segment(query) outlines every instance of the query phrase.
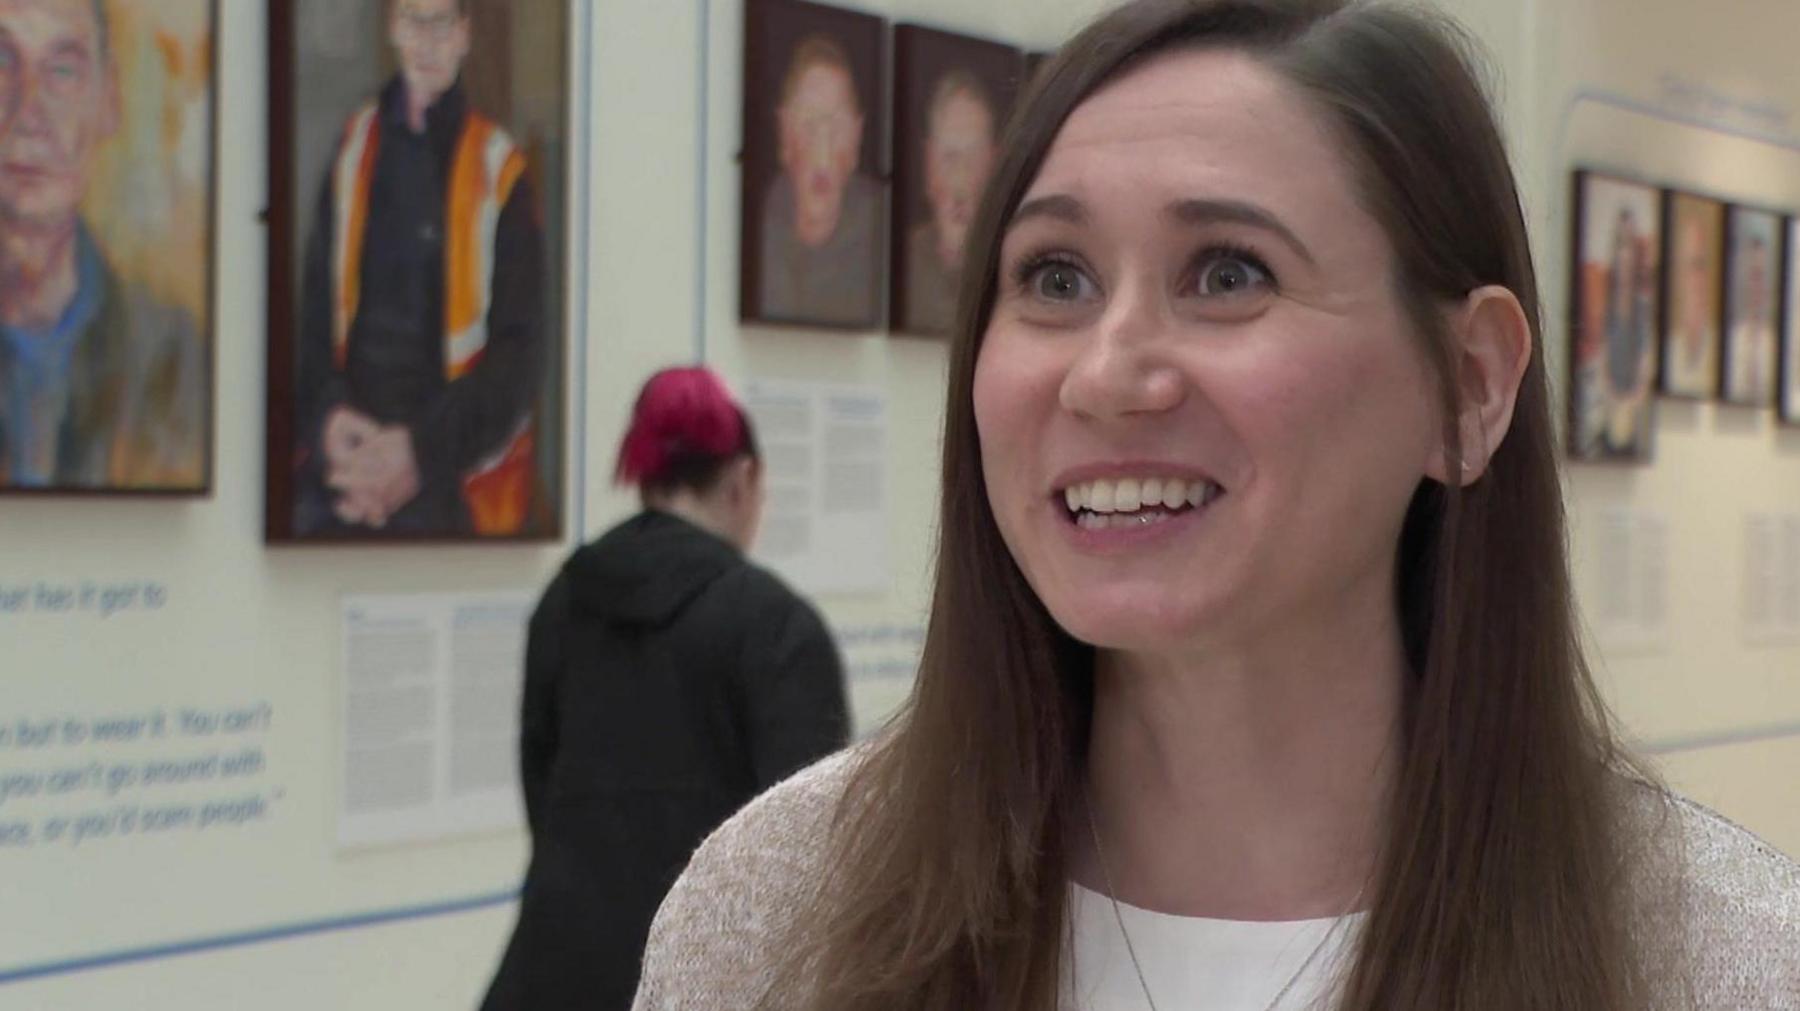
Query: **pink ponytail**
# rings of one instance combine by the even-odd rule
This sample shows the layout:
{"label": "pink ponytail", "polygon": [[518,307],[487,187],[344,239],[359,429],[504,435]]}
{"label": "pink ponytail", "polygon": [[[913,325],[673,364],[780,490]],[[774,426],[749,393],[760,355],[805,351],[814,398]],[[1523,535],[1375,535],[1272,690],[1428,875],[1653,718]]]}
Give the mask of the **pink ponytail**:
{"label": "pink ponytail", "polygon": [[697,457],[724,460],[747,450],[746,423],[741,409],[715,374],[703,367],[665,368],[648,379],[637,400],[629,429],[621,445],[615,470],[616,483],[654,486],[665,481],[676,462]]}

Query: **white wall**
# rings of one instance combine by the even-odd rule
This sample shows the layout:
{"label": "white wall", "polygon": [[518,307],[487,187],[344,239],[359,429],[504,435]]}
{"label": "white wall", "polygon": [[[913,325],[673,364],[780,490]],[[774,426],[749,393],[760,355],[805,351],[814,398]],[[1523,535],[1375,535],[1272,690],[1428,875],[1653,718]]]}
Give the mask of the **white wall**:
{"label": "white wall", "polygon": [[[168,585],[172,603],[156,615],[0,622],[0,666],[7,670],[0,720],[182,706],[271,705],[268,780],[286,791],[269,821],[240,831],[66,850],[0,851],[8,915],[0,923],[0,968],[492,894],[516,884],[525,851],[512,835],[340,856],[332,848],[339,682],[337,602],[342,593],[531,587],[541,583],[570,545],[416,551],[268,550],[260,544],[263,293],[265,46],[263,4],[224,0],[221,45],[217,493],[208,501],[156,503],[8,501],[0,505],[0,583],[154,578]],[[573,305],[585,308],[585,534],[600,531],[632,504],[607,485],[607,466],[637,384],[655,366],[692,359],[697,346],[732,379],[791,377],[877,384],[891,396],[892,591],[821,601],[833,624],[915,621],[925,608],[944,354],[930,342],[740,328],[735,311],[741,4],[732,0],[595,0],[589,35],[592,139],[585,220],[572,241],[589,256]],[[1761,418],[1702,407],[1664,411],[1655,466],[1637,471],[1576,469],[1569,477],[1577,557],[1592,557],[1594,509],[1618,505],[1659,515],[1668,523],[1672,621],[1664,643],[1635,653],[1598,643],[1610,695],[1634,737],[1653,745],[1768,733],[1769,740],[1688,748],[1665,759],[1676,783],[1800,852],[1800,734],[1773,735],[1800,722],[1800,650],[1743,646],[1737,613],[1744,510],[1800,507],[1800,447]],[[1800,35],[1800,6],[1777,0],[1691,5],[1662,0],[1442,0],[1493,52],[1504,112],[1527,191],[1552,318],[1561,319],[1566,270],[1566,170],[1577,162],[1800,209],[1800,167],[1785,149],[1570,99],[1601,89],[1657,107],[1665,73],[1792,109],[1800,78],[1781,41]],[[512,920],[509,906],[468,911],[0,985],[0,1008],[455,1008],[474,1004]],[[1063,36],[1101,0],[896,0],[850,6],[1044,48]],[[892,702],[891,693],[860,692],[865,718]],[[1561,325],[1552,326],[1551,362],[1562,363]]]}
{"label": "white wall", "polygon": [[[1790,852],[1800,853],[1800,644],[1751,644],[1744,633],[1745,516],[1754,513],[1800,513],[1800,434],[1778,430],[1771,412],[1665,400],[1660,406],[1654,463],[1648,467],[1573,466],[1567,476],[1578,584],[1595,632],[1597,667],[1630,736],[1658,758],[1671,783],[1747,824]],[[1515,71],[1533,84],[1531,129],[1516,144],[1529,186],[1539,261],[1554,341],[1549,356],[1559,380],[1566,370],[1570,167],[1591,167],[1757,205],[1800,212],[1800,70],[1782,42],[1800,32],[1800,6],[1778,0],[1734,0],[1704,5],[1635,0],[1532,1],[1522,10],[1534,60]],[[1622,511],[1666,524],[1665,574],[1670,620],[1657,642],[1610,639],[1600,618],[1603,574],[1599,562],[1602,519]],[[1702,104],[1691,97],[1702,91],[1719,100]]]}

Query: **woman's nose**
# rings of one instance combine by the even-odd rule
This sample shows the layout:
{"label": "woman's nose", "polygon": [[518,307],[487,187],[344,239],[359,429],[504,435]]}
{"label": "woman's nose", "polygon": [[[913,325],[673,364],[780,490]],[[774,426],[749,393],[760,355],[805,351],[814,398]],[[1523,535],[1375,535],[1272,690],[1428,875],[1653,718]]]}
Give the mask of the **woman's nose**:
{"label": "woman's nose", "polygon": [[1168,411],[1179,405],[1186,395],[1182,375],[1167,358],[1169,321],[1153,292],[1142,285],[1127,285],[1105,306],[1066,375],[1060,391],[1061,406],[1075,414],[1101,420]]}

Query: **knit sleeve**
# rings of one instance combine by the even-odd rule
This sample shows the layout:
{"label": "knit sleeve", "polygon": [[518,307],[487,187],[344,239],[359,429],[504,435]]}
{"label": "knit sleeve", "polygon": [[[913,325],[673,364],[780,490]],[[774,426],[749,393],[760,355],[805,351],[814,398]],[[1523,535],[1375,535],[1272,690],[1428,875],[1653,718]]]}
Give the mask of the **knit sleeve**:
{"label": "knit sleeve", "polygon": [[1690,800],[1676,798],[1675,808],[1684,838],[1682,852],[1688,874],[1682,890],[1686,905],[1687,935],[1693,961],[1694,1006],[1705,1011],[1735,1011],[1754,1007],[1763,1011],[1800,1011],[1800,864],[1740,826]]}
{"label": "knit sleeve", "polygon": [[814,894],[827,849],[830,826],[850,770],[853,752],[844,752],[809,767],[762,795],[713,833],[698,850],[659,909],[647,943],[634,1011],[750,1011],[769,994],[783,941]]}

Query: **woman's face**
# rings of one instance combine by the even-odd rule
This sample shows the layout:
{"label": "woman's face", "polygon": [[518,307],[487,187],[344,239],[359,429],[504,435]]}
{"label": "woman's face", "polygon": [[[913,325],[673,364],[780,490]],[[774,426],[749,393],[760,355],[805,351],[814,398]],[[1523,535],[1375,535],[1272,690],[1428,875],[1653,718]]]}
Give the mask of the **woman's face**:
{"label": "woman's face", "polygon": [[1392,250],[1379,225],[1359,204],[1341,144],[1293,87],[1242,53],[1203,51],[1163,56],[1112,83],[1080,105],[1062,128],[1004,235],[995,305],[978,360],[973,393],[986,488],[1003,537],[1029,582],[1059,623],[1079,639],[1107,649],[1180,652],[1250,644],[1301,624],[1357,612],[1383,620],[1393,617],[1393,565],[1405,510],[1442,438],[1431,375],[1394,291]]}

